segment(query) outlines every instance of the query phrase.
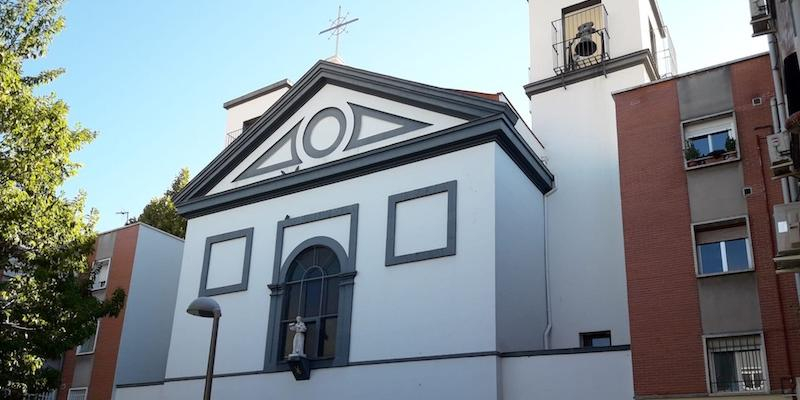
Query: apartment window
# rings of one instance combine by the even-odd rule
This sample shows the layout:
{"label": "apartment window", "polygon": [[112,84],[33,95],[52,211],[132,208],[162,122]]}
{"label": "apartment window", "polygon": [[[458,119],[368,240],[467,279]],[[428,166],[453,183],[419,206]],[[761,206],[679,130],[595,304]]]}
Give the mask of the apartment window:
{"label": "apartment window", "polygon": [[81,355],[94,353],[95,348],[96,344],[96,340],[99,332],[100,320],[97,321],[97,326],[95,334],[88,338],[80,345],[76,349],[76,355]]}
{"label": "apartment window", "polygon": [[754,392],[766,390],[765,375],[762,362],[761,335],[738,336],[713,338],[707,339],[706,344],[710,389],[712,393],[721,392]]}
{"label": "apartment window", "polygon": [[93,264],[91,273],[93,278],[92,290],[106,289],[109,272],[111,260],[110,258],[104,258],[106,259],[96,260]]}
{"label": "apartment window", "polygon": [[752,269],[751,256],[751,249],[746,220],[742,218],[734,220],[694,226],[695,236],[698,273],[702,275],[741,271]]}
{"label": "apartment window", "polygon": [[85,400],[87,396],[87,388],[72,388],[74,389],[70,389],[68,393],[67,400]]}
{"label": "apartment window", "polygon": [[606,347],[611,346],[611,335],[610,331],[601,331],[597,332],[580,333],[581,343],[581,347],[585,348],[594,347]]}
{"label": "apartment window", "polygon": [[738,158],[738,151],[733,115],[729,113],[724,115],[692,122],[684,123],[683,128],[685,137],[684,154],[688,167],[711,164],[721,161]]}

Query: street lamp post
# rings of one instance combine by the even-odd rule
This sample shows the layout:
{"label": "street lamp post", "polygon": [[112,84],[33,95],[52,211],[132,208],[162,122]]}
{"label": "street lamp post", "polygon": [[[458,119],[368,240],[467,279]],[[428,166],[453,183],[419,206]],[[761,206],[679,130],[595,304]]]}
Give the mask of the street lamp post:
{"label": "street lamp post", "polygon": [[221,310],[219,304],[213,299],[209,297],[198,297],[187,307],[187,313],[196,316],[207,318],[213,318],[213,322],[207,369],[205,381],[204,395],[203,400],[210,400],[213,376],[218,328],[221,315]]}

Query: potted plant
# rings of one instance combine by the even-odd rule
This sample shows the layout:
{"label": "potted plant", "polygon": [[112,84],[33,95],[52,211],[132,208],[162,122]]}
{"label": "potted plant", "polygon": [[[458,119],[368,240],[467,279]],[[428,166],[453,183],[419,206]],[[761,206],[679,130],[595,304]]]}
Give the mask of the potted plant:
{"label": "potted plant", "polygon": [[725,151],[728,152],[732,152],[736,151],[736,139],[732,138],[733,137],[729,137],[726,139],[725,146]]}
{"label": "potted plant", "polygon": [[691,167],[699,164],[700,163],[696,160],[700,157],[700,153],[697,149],[688,139],[685,143],[684,154],[687,164],[687,166]]}

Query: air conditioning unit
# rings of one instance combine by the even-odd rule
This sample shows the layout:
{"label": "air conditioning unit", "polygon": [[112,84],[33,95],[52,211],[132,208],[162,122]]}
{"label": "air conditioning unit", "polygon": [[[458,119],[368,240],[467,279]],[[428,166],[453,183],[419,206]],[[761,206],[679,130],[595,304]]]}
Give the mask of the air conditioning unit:
{"label": "air conditioning unit", "polygon": [[783,271],[800,268],[800,202],[775,205],[773,210],[776,234],[777,256],[774,260],[777,268]]}
{"label": "air conditioning unit", "polygon": [[753,31],[753,36],[758,36],[773,32],[774,32],[774,22],[771,15],[772,5],[770,0],[750,0],[751,20],[751,24]]}
{"label": "air conditioning unit", "polygon": [[789,174],[793,172],[793,164],[791,154],[790,138],[786,131],[769,135],[766,138],[771,165],[772,172],[774,177],[781,177]]}

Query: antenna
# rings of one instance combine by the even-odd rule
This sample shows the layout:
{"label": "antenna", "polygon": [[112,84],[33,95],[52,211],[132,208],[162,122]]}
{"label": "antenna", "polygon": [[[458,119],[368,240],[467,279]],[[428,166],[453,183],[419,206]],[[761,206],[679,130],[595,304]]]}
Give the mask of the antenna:
{"label": "antenna", "polygon": [[348,20],[349,12],[342,16],[341,11],[341,5],[338,8],[337,18],[330,21],[332,25],[328,28],[319,32],[319,35],[330,32],[329,39],[335,36],[335,52],[333,56],[327,59],[336,62],[341,62],[339,55],[339,39],[342,34],[347,32],[347,25],[359,20],[359,18]]}
{"label": "antenna", "polygon": [[114,214],[120,215],[124,215],[124,218],[123,225],[125,225],[128,223],[129,219],[129,212],[124,210],[122,210],[117,212]]}

